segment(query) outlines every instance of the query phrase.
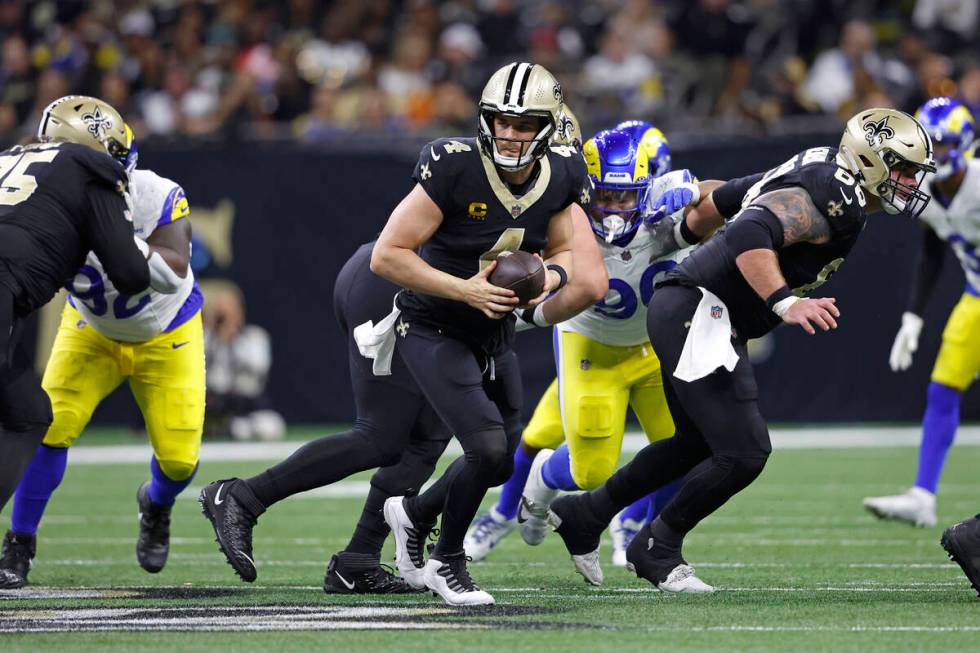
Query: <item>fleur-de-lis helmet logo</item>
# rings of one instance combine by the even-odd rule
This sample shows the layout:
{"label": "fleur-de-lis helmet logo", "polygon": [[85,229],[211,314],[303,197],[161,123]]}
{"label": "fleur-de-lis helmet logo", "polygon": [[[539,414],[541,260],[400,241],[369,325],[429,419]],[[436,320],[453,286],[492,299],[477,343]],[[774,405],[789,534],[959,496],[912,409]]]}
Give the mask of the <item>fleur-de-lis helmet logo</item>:
{"label": "fleur-de-lis helmet logo", "polygon": [[87,130],[93,137],[100,141],[105,138],[107,130],[112,127],[112,117],[102,114],[100,109],[97,105],[93,111],[81,115],[81,120],[86,124]]}
{"label": "fleur-de-lis helmet logo", "polygon": [[895,137],[895,132],[888,124],[888,116],[886,116],[878,121],[870,121],[864,124],[865,138],[870,147],[880,146],[885,139],[889,139]]}

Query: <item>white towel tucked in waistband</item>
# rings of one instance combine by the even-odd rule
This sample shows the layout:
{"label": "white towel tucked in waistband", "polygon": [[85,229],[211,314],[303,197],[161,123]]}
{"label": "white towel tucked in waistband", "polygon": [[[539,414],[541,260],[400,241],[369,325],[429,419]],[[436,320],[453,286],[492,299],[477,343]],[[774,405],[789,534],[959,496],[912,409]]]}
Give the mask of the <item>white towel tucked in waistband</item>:
{"label": "white towel tucked in waistband", "polygon": [[692,317],[689,330],[674,376],[680,380],[691,382],[707,376],[723,365],[728,371],[732,371],[738,362],[739,357],[731,343],[731,324],[727,307],[721,299],[703,287],[698,287],[703,296]]}
{"label": "white towel tucked in waistband", "polygon": [[386,376],[391,374],[391,361],[394,351],[396,337],[395,330],[395,323],[400,315],[400,311],[394,303],[392,312],[384,318],[376,325],[370,320],[361,324],[354,328],[353,335],[361,355],[374,361],[372,369],[375,376]]}

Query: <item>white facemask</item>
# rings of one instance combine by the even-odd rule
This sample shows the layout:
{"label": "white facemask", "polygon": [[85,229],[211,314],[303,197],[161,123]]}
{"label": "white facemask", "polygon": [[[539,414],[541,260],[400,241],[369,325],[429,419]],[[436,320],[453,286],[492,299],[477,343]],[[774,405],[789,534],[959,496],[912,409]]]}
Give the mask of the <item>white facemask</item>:
{"label": "white facemask", "polygon": [[603,218],[602,222],[606,235],[606,242],[611,243],[620,235],[625,227],[626,223],[624,219],[618,215],[610,215]]}

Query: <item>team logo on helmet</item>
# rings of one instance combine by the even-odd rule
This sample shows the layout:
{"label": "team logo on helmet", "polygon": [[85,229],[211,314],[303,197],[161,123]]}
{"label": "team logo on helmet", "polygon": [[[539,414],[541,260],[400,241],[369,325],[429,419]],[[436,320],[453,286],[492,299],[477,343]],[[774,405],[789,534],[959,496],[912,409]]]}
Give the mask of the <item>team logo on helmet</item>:
{"label": "team logo on helmet", "polygon": [[111,117],[103,115],[99,107],[97,105],[92,112],[86,113],[81,116],[81,120],[86,124],[87,130],[93,137],[99,140],[105,138],[107,130],[112,127],[112,121]]}
{"label": "team logo on helmet", "polygon": [[562,103],[563,100],[563,96],[561,84],[558,82],[556,82],[553,88],[553,92],[555,99]]}
{"label": "team logo on helmet", "polygon": [[870,147],[881,146],[884,140],[895,137],[895,131],[887,124],[889,116],[886,116],[877,122],[870,121],[862,125],[865,132],[865,138]]}

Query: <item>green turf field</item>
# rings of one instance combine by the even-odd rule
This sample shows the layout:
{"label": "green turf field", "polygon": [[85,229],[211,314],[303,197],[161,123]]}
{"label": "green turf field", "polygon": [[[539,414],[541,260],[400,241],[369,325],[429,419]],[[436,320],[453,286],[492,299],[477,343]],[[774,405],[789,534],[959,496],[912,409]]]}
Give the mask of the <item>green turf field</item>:
{"label": "green turf field", "polygon": [[[71,650],[268,651],[319,650],[411,651],[530,650],[542,651],[739,650],[971,650],[980,627],[980,601],[937,543],[942,529],[919,530],[893,523],[879,523],[860,509],[861,497],[904,489],[914,469],[915,448],[775,451],[761,479],[691,534],[685,553],[702,578],[720,589],[711,596],[667,596],[607,563],[605,587],[588,588],[573,570],[557,536],[536,548],[526,547],[515,532],[485,562],[472,565],[474,579],[498,598],[496,608],[456,612],[426,594],[384,600],[328,597],[319,589],[328,555],[344,546],[361,506],[354,497],[298,497],[274,507],[259,520],[254,544],[260,579],[253,586],[240,583],[217,550],[209,525],[192,499],[203,481],[258,472],[266,462],[204,463],[195,483],[175,508],[170,562],[163,572],[152,577],[137,567],[134,552],[136,520],[135,490],[145,475],[144,464],[72,465],[39,531],[38,554],[28,593],[0,592],[0,649],[4,651]],[[946,525],[980,510],[980,447],[962,446],[953,450],[941,490],[940,521]],[[108,632],[50,632],[71,628],[112,629]],[[49,632],[11,634],[16,628]],[[608,562],[608,542],[604,542],[603,561]]]}

